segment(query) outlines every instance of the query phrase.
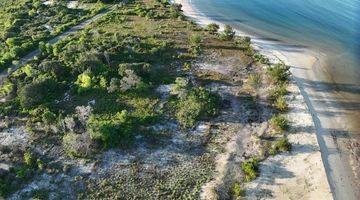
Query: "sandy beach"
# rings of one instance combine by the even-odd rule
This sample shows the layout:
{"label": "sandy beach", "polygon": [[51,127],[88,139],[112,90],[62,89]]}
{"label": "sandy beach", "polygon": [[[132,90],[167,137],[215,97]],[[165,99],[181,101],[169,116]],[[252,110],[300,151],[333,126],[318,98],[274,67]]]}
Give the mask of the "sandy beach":
{"label": "sandy beach", "polygon": [[[291,92],[294,98],[299,100],[292,106],[295,108],[290,111],[289,116],[298,127],[304,127],[301,132],[294,137],[290,134],[290,140],[294,143],[300,143],[304,145],[310,145],[322,152],[312,153],[297,152],[301,149],[295,148],[291,155],[281,159],[282,155],[276,156],[270,160],[265,162],[262,169],[274,169],[279,162],[286,170],[291,172],[296,177],[284,177],[281,175],[282,171],[274,170],[270,173],[278,174],[280,178],[275,178],[274,182],[279,184],[275,184],[264,189],[271,190],[276,196],[270,198],[279,199],[285,199],[297,197],[295,192],[309,193],[305,190],[292,192],[294,184],[298,186],[300,179],[304,180],[311,179],[314,193],[320,193],[324,196],[315,196],[311,194],[307,195],[307,199],[357,199],[360,197],[357,190],[356,177],[355,170],[357,166],[355,161],[357,154],[353,152],[357,152],[358,144],[345,136],[345,133],[353,131],[353,127],[349,125],[349,121],[356,125],[356,117],[353,119],[349,118],[351,115],[350,111],[342,109],[335,100],[346,94],[345,92],[338,92],[334,98],[334,92],[328,89],[327,84],[319,80],[324,80],[328,79],[325,65],[326,55],[318,51],[312,50],[303,46],[287,44],[278,41],[266,40],[259,37],[246,34],[240,30],[236,30],[238,35],[242,35],[251,36],[254,48],[269,58],[273,62],[277,62],[280,60],[291,66],[292,78],[296,84],[291,85]],[[181,4],[185,15],[200,25],[204,26],[210,23],[218,23],[223,27],[220,22],[213,21],[203,14],[197,11],[191,4],[191,0],[175,0],[175,2]],[[270,175],[262,172],[260,178],[253,184],[263,185],[256,183]],[[281,191],[285,188],[290,189],[291,194],[285,196]],[[347,150],[349,145],[353,147],[351,152]],[[296,166],[291,164],[296,162]],[[256,187],[252,185],[248,187]],[[332,195],[328,195],[331,191]],[[305,173],[304,168],[307,169]]]}

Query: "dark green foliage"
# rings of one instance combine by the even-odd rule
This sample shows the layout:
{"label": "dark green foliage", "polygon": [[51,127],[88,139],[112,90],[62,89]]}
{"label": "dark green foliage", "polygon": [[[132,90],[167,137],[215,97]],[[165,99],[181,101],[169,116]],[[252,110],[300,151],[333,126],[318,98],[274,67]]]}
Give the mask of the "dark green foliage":
{"label": "dark green foliage", "polygon": [[41,79],[34,82],[26,85],[22,88],[21,88],[19,93],[20,105],[24,108],[31,108],[38,105],[52,103],[55,99],[60,98],[63,93],[64,89],[65,88],[63,84],[59,83],[53,79],[51,78],[44,78],[46,79]]}
{"label": "dark green foliage", "polygon": [[216,115],[218,113],[219,103],[219,97],[204,88],[200,87],[201,88],[191,89],[185,97],[178,100],[176,117],[182,126],[186,128],[190,128],[194,126],[197,120],[205,118]]}
{"label": "dark green foliage", "polygon": [[[39,42],[43,42],[40,46],[43,51],[44,49],[44,41],[48,40],[54,36],[66,31],[68,28],[77,24],[81,21],[92,16],[100,10],[71,9],[67,8],[66,3],[56,2],[53,6],[45,5],[40,1],[24,0],[20,2],[15,2],[5,7],[0,7],[0,71],[11,65],[13,61],[38,47]],[[47,29],[44,25],[47,25],[52,28]]]}
{"label": "dark green foliage", "polygon": [[97,140],[101,141],[105,149],[106,148],[123,146],[127,146],[131,143],[132,137],[133,139],[135,129],[135,125],[132,121],[133,119],[129,116],[128,112],[124,110],[124,111],[118,113],[114,116],[91,116],[88,122],[88,129],[90,133],[91,138]]}

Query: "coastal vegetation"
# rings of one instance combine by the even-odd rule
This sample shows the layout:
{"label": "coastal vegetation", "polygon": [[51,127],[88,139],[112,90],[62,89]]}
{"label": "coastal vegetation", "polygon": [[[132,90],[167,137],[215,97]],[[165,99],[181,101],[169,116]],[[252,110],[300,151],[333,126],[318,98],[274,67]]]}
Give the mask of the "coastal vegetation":
{"label": "coastal vegetation", "polygon": [[[70,27],[104,9],[106,1],[88,9],[81,9],[75,18],[74,10],[61,3],[48,6],[24,0],[27,9],[41,9],[34,19],[25,23],[26,28],[39,19],[42,23],[44,10],[63,9],[63,13],[68,13],[68,21],[53,22],[62,29],[33,40],[22,34],[19,40],[5,38],[4,53],[11,46],[23,45],[24,40],[33,43],[24,53],[39,46],[41,54],[12,73],[4,80],[0,90],[0,96],[7,100],[0,104],[0,118],[10,122],[3,129],[13,126],[24,126],[33,139],[30,148],[16,152],[21,157],[11,158],[14,163],[6,173],[1,173],[0,190],[1,196],[7,197],[37,177],[60,175],[67,178],[61,180],[72,186],[81,185],[79,189],[70,194],[83,198],[95,199],[132,196],[136,198],[180,199],[193,199],[198,197],[204,184],[210,181],[214,173],[214,157],[223,151],[223,137],[233,137],[233,132],[227,134],[225,125],[240,123],[250,126],[261,121],[260,113],[264,107],[274,117],[265,119],[273,129],[282,133],[281,138],[260,137],[259,144],[270,143],[263,155],[252,154],[237,164],[243,180],[232,181],[227,187],[228,193],[239,198],[247,193],[242,187],[243,182],[252,181],[259,176],[261,163],[267,156],[291,150],[291,145],[285,136],[289,121],[278,113],[287,111],[286,88],[290,74],[284,64],[272,64],[252,48],[250,38],[237,36],[232,27],[227,25],[221,33],[217,24],[210,24],[204,29],[185,19],[180,5],[161,0],[132,1],[117,7],[79,32],[74,33],[53,44],[47,43],[48,39],[63,32]],[[201,62],[206,62],[214,55],[234,59],[242,74],[221,74],[215,70],[206,74],[199,66]],[[92,179],[87,175],[94,172],[80,173],[89,161],[103,169],[97,179]],[[224,95],[215,85],[232,85],[237,90],[234,94]],[[28,197],[46,197],[48,191],[40,189],[24,195]],[[3,64],[4,67],[23,54],[17,54]],[[265,87],[270,90],[265,97],[258,92]],[[241,86],[245,83],[253,88],[250,92]],[[120,164],[112,167],[109,157]],[[228,111],[231,100],[235,106]],[[91,0],[85,0],[81,3],[95,3]],[[194,132],[210,127],[202,133]],[[17,12],[21,8],[12,4]],[[260,103],[261,98],[269,101]],[[52,19],[60,17],[55,13]],[[236,113],[235,118],[228,113]],[[40,150],[46,154],[36,154]],[[10,151],[3,147],[2,152]],[[246,107],[238,106],[239,102]],[[240,115],[244,120],[240,122]]]}
{"label": "coastal vegetation", "polygon": [[5,0],[0,7],[0,55],[0,71],[4,70],[12,64],[16,64],[18,59],[27,53],[37,48],[40,42],[47,41],[52,38],[67,30],[71,27],[100,12],[107,7],[104,4],[95,2],[95,5],[85,4],[80,8],[69,8],[66,1],[57,1],[47,4],[39,0],[21,0],[11,1]]}

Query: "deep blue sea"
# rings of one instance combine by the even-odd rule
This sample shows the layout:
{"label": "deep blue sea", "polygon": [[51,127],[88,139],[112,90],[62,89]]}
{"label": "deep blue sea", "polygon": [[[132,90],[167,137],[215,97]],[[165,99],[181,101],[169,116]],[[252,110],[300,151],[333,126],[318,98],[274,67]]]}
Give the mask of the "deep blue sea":
{"label": "deep blue sea", "polygon": [[249,33],[258,35],[267,38],[276,39],[292,43],[303,45],[326,52],[332,52],[332,67],[343,70],[347,70],[350,78],[354,84],[360,84],[360,0],[191,0],[192,5],[199,11],[208,17],[220,22],[234,26]]}

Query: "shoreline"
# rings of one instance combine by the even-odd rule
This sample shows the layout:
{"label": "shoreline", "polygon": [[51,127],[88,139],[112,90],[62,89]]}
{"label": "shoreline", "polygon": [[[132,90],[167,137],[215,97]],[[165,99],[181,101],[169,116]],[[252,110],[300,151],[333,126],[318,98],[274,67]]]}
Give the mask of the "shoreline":
{"label": "shoreline", "polygon": [[[290,45],[281,42],[266,40],[246,33],[240,30],[236,30],[236,34],[238,35],[251,37],[254,49],[269,58],[271,62],[275,62],[284,61],[287,65],[291,66],[291,73],[306,103],[308,110],[312,117],[313,124],[315,125],[317,141],[320,148],[323,165],[326,171],[327,179],[333,194],[333,199],[356,199],[360,195],[355,193],[356,183],[355,179],[352,173],[354,167],[350,166],[348,162],[353,163],[353,161],[348,161],[350,153],[345,153],[343,150],[351,138],[344,138],[344,131],[339,131],[336,125],[349,123],[346,121],[347,116],[345,112],[340,114],[336,108],[333,95],[318,81],[320,76],[328,75],[326,68],[322,67],[323,63],[326,59],[326,55],[308,48],[295,45]],[[175,3],[181,4],[185,15],[200,25],[204,26],[210,23],[218,23],[223,30],[224,23],[219,22],[211,19],[201,13],[191,5],[191,0],[174,0]],[[342,134],[343,138],[337,138],[337,131]],[[332,105],[333,110],[329,109],[326,105]],[[333,113],[330,117],[323,112]],[[341,127],[341,129],[349,130],[349,127]]]}

